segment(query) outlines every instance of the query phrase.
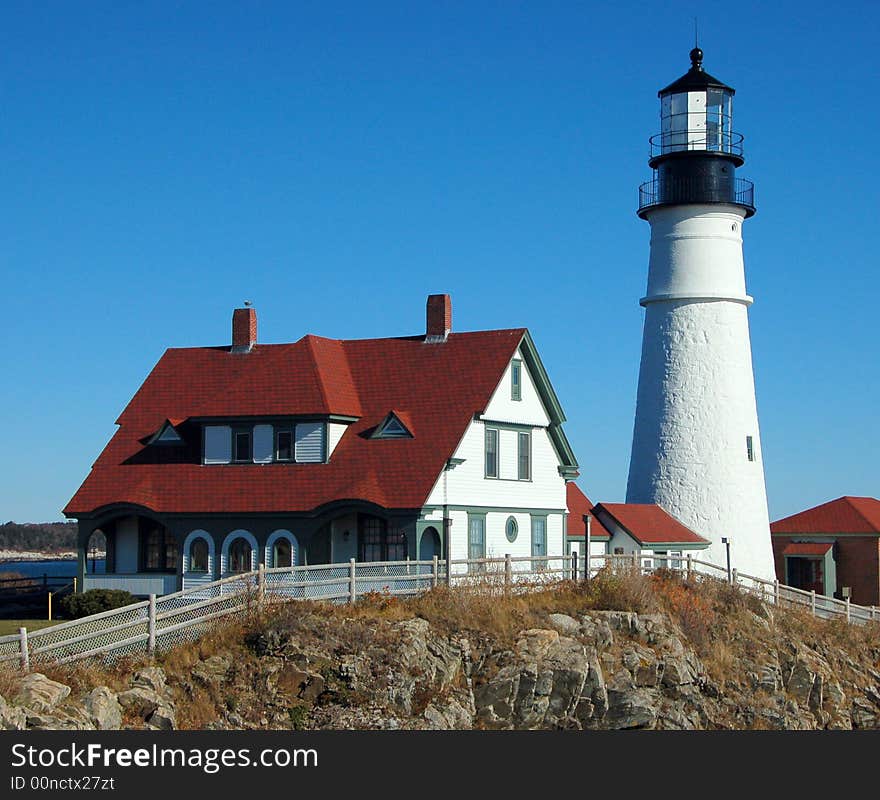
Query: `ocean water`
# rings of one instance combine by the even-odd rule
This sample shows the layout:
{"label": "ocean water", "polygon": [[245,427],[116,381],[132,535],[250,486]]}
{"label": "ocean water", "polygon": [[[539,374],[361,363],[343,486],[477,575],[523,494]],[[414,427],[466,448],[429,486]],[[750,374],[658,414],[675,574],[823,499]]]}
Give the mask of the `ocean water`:
{"label": "ocean water", "polygon": [[[51,577],[74,577],[77,573],[77,561],[73,559],[54,559],[41,561],[10,561],[0,562],[0,572],[15,572],[24,576],[40,578],[44,575]],[[96,559],[94,572],[103,573],[105,569],[105,559]],[[90,572],[92,571],[92,563],[90,558],[88,567]]]}

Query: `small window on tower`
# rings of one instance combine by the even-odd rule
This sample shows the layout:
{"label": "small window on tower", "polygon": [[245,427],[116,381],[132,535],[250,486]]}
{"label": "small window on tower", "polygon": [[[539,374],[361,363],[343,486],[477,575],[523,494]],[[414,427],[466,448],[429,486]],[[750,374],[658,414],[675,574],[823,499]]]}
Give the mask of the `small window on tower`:
{"label": "small window on tower", "polygon": [[753,440],[753,436],[746,436],[746,443],[747,457],[750,462],[753,462],[755,459]]}

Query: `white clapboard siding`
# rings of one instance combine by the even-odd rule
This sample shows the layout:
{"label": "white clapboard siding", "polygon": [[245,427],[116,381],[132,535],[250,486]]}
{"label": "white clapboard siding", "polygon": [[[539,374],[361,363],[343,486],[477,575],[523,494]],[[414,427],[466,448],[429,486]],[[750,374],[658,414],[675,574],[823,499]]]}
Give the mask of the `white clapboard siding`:
{"label": "white clapboard siding", "polygon": [[329,422],[328,425],[328,438],[327,455],[328,459],[331,457],[335,449],[348,427],[348,425],[344,423]]}
{"label": "white clapboard siding", "polygon": [[226,464],[231,462],[231,426],[220,425],[222,426],[205,426],[205,464]]}
{"label": "white clapboard siding", "polygon": [[512,430],[506,450],[510,460],[506,461],[504,442],[502,438],[500,455],[503,475],[508,474],[515,477],[508,479],[485,478],[484,474],[485,454],[485,425],[477,420],[473,420],[453,456],[464,461],[453,469],[440,475],[426,503],[430,506],[454,505],[475,507],[484,506],[507,508],[532,508],[563,512],[567,508],[565,482],[558,472],[559,461],[546,429],[532,428],[531,480],[516,480],[516,435]]}
{"label": "white clapboard siding", "polygon": [[253,437],[253,459],[254,463],[270,463],[273,459],[274,442],[273,425],[262,424],[254,426]]}
{"label": "white clapboard siding", "polygon": [[300,423],[296,424],[295,443],[295,457],[297,462],[324,462],[324,422],[312,422],[310,423]]}
{"label": "white clapboard siding", "polygon": [[503,429],[500,432],[499,454],[500,468],[500,479],[515,480],[518,478],[518,431]]}

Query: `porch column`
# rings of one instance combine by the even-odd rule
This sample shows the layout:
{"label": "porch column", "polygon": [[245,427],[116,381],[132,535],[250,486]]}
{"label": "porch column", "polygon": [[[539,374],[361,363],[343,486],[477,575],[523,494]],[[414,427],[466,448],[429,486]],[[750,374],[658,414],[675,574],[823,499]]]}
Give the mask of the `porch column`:
{"label": "porch column", "polygon": [[86,573],[87,561],[87,547],[90,538],[95,529],[95,524],[78,520],[77,547],[77,591],[81,592],[85,590],[85,586],[84,582]]}

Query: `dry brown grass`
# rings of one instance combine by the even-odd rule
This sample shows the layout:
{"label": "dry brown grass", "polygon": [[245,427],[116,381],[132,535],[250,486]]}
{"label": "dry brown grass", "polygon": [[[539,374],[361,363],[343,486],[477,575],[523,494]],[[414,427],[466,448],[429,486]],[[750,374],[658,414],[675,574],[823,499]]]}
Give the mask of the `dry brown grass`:
{"label": "dry brown grass", "polygon": [[176,713],[176,724],[179,729],[188,730],[199,730],[220,719],[222,700],[217,694],[202,687],[195,687],[185,697],[182,702],[175,703]]}

